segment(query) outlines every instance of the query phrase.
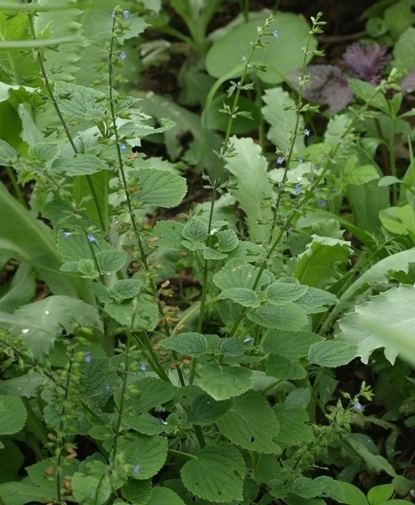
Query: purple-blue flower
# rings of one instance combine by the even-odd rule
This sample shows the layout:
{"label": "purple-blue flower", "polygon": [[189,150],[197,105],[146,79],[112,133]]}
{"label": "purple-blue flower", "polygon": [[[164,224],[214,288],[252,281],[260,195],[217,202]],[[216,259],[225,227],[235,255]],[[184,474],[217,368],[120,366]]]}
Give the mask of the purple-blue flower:
{"label": "purple-blue flower", "polygon": [[90,364],[91,363],[93,358],[92,359],[92,355],[91,352],[86,352],[84,356],[84,361],[86,364]]}
{"label": "purple-blue flower", "polygon": [[136,476],[140,474],[141,469],[140,465],[134,465],[131,469],[131,473]]}
{"label": "purple-blue flower", "polygon": [[127,148],[126,144],[122,143],[121,144],[120,142],[119,147],[121,151],[125,151]]}
{"label": "purple-blue flower", "polygon": [[64,231],[62,234],[63,238],[66,239],[72,235],[72,233],[68,231]]}
{"label": "purple-blue flower", "polygon": [[139,368],[142,373],[143,371],[143,373],[147,371],[147,367],[145,363],[140,363],[140,364]]}
{"label": "purple-blue flower", "polygon": [[119,60],[121,61],[125,61],[127,58],[127,53],[125,51],[121,51],[119,54]]}
{"label": "purple-blue flower", "polygon": [[104,389],[106,393],[111,392],[112,387],[111,386],[110,384],[105,384]]}
{"label": "purple-blue flower", "polygon": [[305,128],[304,131],[304,136],[309,137],[311,134],[311,130],[307,128]]}
{"label": "purple-blue flower", "polygon": [[355,402],[353,406],[354,407],[352,407],[355,412],[359,412],[359,413],[363,411],[364,407],[363,406],[360,402]]}
{"label": "purple-blue flower", "polygon": [[272,36],[275,38],[279,38],[280,36],[280,32],[276,29],[275,28],[272,32]]}
{"label": "purple-blue flower", "polygon": [[95,243],[96,244],[97,242],[95,236],[91,233],[90,232],[87,236],[87,240],[91,243]]}
{"label": "purple-blue flower", "polygon": [[125,19],[127,20],[129,18],[130,14],[131,13],[127,10],[124,10],[123,13],[124,20]]}
{"label": "purple-blue flower", "polygon": [[318,205],[323,208],[327,206],[327,200],[320,198],[318,201]]}
{"label": "purple-blue flower", "polygon": [[281,156],[277,157],[276,161],[276,165],[280,165],[279,166],[283,164],[285,160],[285,158]]}
{"label": "purple-blue flower", "polygon": [[244,344],[249,344],[253,343],[254,340],[252,336],[247,336],[243,341]]}
{"label": "purple-blue flower", "polygon": [[296,184],[294,188],[294,194],[298,196],[299,195],[300,195],[302,190],[301,185],[302,184]]}

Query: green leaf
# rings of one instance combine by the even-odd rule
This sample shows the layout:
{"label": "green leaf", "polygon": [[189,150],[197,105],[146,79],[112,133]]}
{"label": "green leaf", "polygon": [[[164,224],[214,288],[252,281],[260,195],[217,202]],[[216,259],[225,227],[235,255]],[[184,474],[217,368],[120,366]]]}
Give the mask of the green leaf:
{"label": "green leaf", "polygon": [[103,479],[99,477],[88,475],[78,472],[76,472],[71,479],[72,492],[76,500],[83,505],[102,505],[107,501],[111,494],[111,485],[109,479],[105,475]]}
{"label": "green leaf", "polygon": [[[21,339],[27,348],[37,357],[49,352],[56,338],[61,335],[64,328],[69,335],[78,327],[86,327],[91,328],[99,332],[103,331],[102,323],[98,312],[96,308],[78,299],[60,295],[53,295],[39,301],[20,307],[15,313],[10,325],[13,333]],[[0,322],[3,318],[3,314],[0,314]]]}
{"label": "green leaf", "polygon": [[[263,98],[265,105],[262,109],[264,118],[271,126],[267,134],[267,138],[280,150],[285,153],[289,151],[291,146],[291,140],[295,131],[297,121],[296,104],[289,94],[280,87],[266,90]],[[304,148],[304,137],[302,133],[304,129],[304,123],[301,115],[297,127],[297,133],[294,145],[294,153],[300,153]]]}
{"label": "green leaf", "polygon": [[39,273],[40,279],[47,281],[52,293],[79,296],[87,301],[91,301],[91,296],[87,290],[84,282],[80,279],[69,276],[59,271],[61,260],[52,237],[52,232],[44,223],[36,219],[14,198],[9,194],[4,185],[0,183],[0,213],[1,217],[0,224],[0,250],[8,250],[12,252],[11,256],[33,265]]}
{"label": "green leaf", "polygon": [[192,494],[200,498],[213,502],[230,502],[235,500],[240,501],[243,495],[243,483],[245,475],[245,465],[244,460],[240,453],[235,447],[229,446],[218,446],[214,447],[206,447],[203,449],[183,466],[180,473],[184,485]]}
{"label": "green leaf", "polygon": [[222,230],[216,233],[218,251],[222,252],[231,252],[236,249],[239,243],[236,233],[232,230],[228,229],[229,230]]}
{"label": "green leaf", "polygon": [[381,484],[383,485],[378,485],[370,489],[367,495],[368,500],[370,505],[381,505],[390,499],[394,493],[394,488],[393,484]]}
{"label": "green leaf", "polygon": [[4,166],[13,165],[14,163],[17,159],[17,151],[6,142],[4,140],[0,139],[0,164]]}
{"label": "green leaf", "polygon": [[207,394],[203,394],[195,398],[195,399],[190,406],[188,414],[189,423],[201,425],[209,425],[215,421],[228,411],[232,404],[232,400],[217,401]]}
{"label": "green leaf", "polygon": [[167,441],[166,437],[156,436],[149,437],[144,435],[136,434],[133,436],[124,436],[119,441],[119,450],[122,455],[125,462],[129,467],[128,473],[131,478],[139,480],[145,480],[150,478],[157,474],[163,466],[167,457]]}
{"label": "green leaf", "polygon": [[138,390],[137,396],[130,396],[127,402],[127,408],[136,413],[139,412],[147,412],[168,402],[173,399],[176,393],[176,388],[169,383],[158,378],[152,377],[146,377],[136,382],[135,385]]}
{"label": "green leaf", "polygon": [[308,360],[312,363],[321,366],[334,368],[347,364],[357,356],[358,349],[356,344],[351,343],[338,340],[325,340],[327,341],[318,342],[311,345],[309,349]]}
{"label": "green leaf", "polygon": [[404,70],[411,71],[415,66],[415,27],[410,27],[402,33],[399,39],[394,46],[394,52],[393,50],[394,59],[394,63],[399,70]]}
{"label": "green leaf", "polygon": [[30,157],[35,159],[38,162],[42,163],[46,163],[54,159],[58,152],[58,148],[57,144],[49,143],[39,143],[30,147],[29,152]]}
{"label": "green leaf", "polygon": [[[221,291],[232,288],[242,288],[251,289],[258,271],[258,269],[244,260],[236,259],[227,262],[221,270],[214,275],[213,282]],[[257,287],[257,291],[263,286],[272,282],[273,278],[272,274],[266,270],[265,270],[262,275]]]}
{"label": "green leaf", "polygon": [[154,487],[150,499],[146,505],[185,505],[184,501],[173,491],[171,489],[164,487]]}
{"label": "green leaf", "polygon": [[144,481],[140,481],[129,479],[127,483],[122,487],[121,491],[123,497],[136,505],[147,505],[152,493],[152,485],[151,480]]}
{"label": "green leaf", "polygon": [[236,182],[236,187],[232,186],[230,190],[232,194],[239,203],[246,215],[246,220],[251,240],[264,242],[268,237],[272,219],[271,203],[272,187],[271,183],[267,180],[267,168],[268,164],[266,159],[261,153],[261,149],[259,145],[255,144],[251,138],[240,138],[232,137],[231,143],[235,152],[226,158],[226,168],[233,176]]}
{"label": "green leaf", "polygon": [[252,372],[249,369],[235,366],[230,366],[209,364],[201,367],[198,371],[199,375],[198,385],[208,394],[218,401],[225,400],[242,394],[251,388],[251,376]]}
{"label": "green leaf", "polygon": [[105,115],[105,109],[103,101],[105,94],[93,88],[81,86],[76,84],[60,81],[54,83],[55,95],[60,109],[62,113],[79,121],[80,119],[97,121]]}
{"label": "green leaf", "polygon": [[347,313],[340,323],[340,328],[345,340],[357,346],[357,354],[363,362],[367,363],[370,355],[376,348],[385,347],[385,356],[393,365],[398,351],[406,359],[415,364],[415,348],[413,336],[413,330],[415,323],[415,318],[413,308],[415,301],[415,287],[402,285],[397,288],[393,288],[379,295],[360,305],[356,306],[354,312]]}
{"label": "green leaf", "polygon": [[32,40],[16,40],[0,41],[0,50],[27,50],[31,49],[48,47],[57,46],[62,44],[66,44],[76,42],[81,40],[77,37],[55,37],[57,38],[52,38]]}
{"label": "green leaf", "polygon": [[110,170],[110,167],[96,156],[89,154],[78,153],[73,158],[66,158],[60,157],[55,160],[52,165],[52,169],[54,169],[69,177],[76,176],[81,176],[94,174],[106,170]]}
{"label": "green leaf", "polygon": [[[267,46],[256,50],[251,64],[260,64],[265,66],[267,70],[259,70],[258,74],[264,82],[274,84],[282,82],[294,70],[302,67],[304,55],[303,50],[309,38],[309,28],[306,22],[300,17],[294,14],[278,12],[275,16],[270,26],[269,31],[277,30],[280,34],[279,38],[267,37]],[[251,44],[257,38],[257,27],[264,23],[267,15],[263,15],[250,22],[243,23],[233,28],[223,37],[213,44],[206,57],[206,66],[209,74],[217,78],[234,71],[233,77],[237,77],[242,71],[241,58],[247,58],[251,51]],[[309,48],[309,53],[306,57],[306,64],[310,60],[313,50],[316,46],[316,41],[312,36]]]}
{"label": "green leaf", "polygon": [[394,477],[397,475],[391,464],[383,457],[377,454],[370,452],[368,448],[355,437],[353,435],[349,435],[346,439],[348,444],[352,447],[353,451],[359,455],[365,463],[369,469],[377,473],[384,472],[388,474],[389,476]]}
{"label": "green leaf", "polygon": [[304,408],[298,405],[290,405],[279,403],[273,407],[274,414],[278,421],[280,428],[278,439],[278,444],[284,448],[286,447],[301,446],[306,443],[311,442],[314,438],[314,434],[312,428],[309,423],[309,416]]}
{"label": "green leaf", "polygon": [[224,415],[217,420],[216,424],[220,432],[233,443],[245,449],[268,454],[278,454],[281,452],[277,442],[279,426],[271,408],[268,404],[265,398],[255,391],[248,391],[242,396],[235,398],[231,406]]}
{"label": "green leaf", "polygon": [[361,185],[379,179],[379,174],[376,168],[372,165],[367,165],[359,166],[361,165],[356,165],[351,167],[341,175],[343,180],[346,185]]}
{"label": "green leaf", "polygon": [[114,282],[111,288],[110,292],[112,297],[117,301],[123,301],[132,298],[136,297],[141,291],[142,287],[144,283],[143,279],[135,278],[131,278],[129,279],[124,279]]}
{"label": "green leaf", "polygon": [[111,250],[99,251],[101,252],[96,253],[96,259],[102,273],[109,273],[116,272],[122,269],[125,264],[127,259],[127,254],[123,251]]}
{"label": "green leaf", "polygon": [[138,177],[140,188],[138,192],[134,194],[134,197],[144,204],[158,207],[169,208],[175,207],[181,203],[187,191],[187,187],[186,180],[182,177],[167,170],[143,169],[135,171]]}
{"label": "green leaf", "polygon": [[267,287],[266,292],[266,296],[271,302],[282,305],[288,303],[295,301],[302,297],[309,290],[308,286],[300,285],[296,279],[292,279],[296,282],[288,282],[278,281],[273,283]]}
{"label": "green leaf", "polygon": [[253,307],[258,306],[259,302],[256,293],[252,289],[244,288],[230,288],[222,291],[220,295],[220,299],[229,299],[236,303],[245,307]]}
{"label": "green leaf", "polygon": [[337,481],[343,495],[341,503],[344,503],[348,505],[369,505],[365,495],[358,488],[352,484],[347,482]]}
{"label": "green leaf", "polygon": [[143,329],[152,330],[156,327],[159,320],[159,313],[157,305],[155,301],[152,297],[141,295],[138,301],[134,300],[125,301],[121,304],[117,303],[106,303],[104,307],[105,312],[121,325],[128,328],[132,328],[134,331]]}
{"label": "green leaf", "polygon": [[20,482],[8,482],[0,484],[0,496],[5,505],[23,505],[31,503],[35,500],[43,503],[53,501],[54,495],[50,496],[42,489],[38,487]]}
{"label": "green leaf", "polygon": [[266,364],[266,373],[268,376],[272,376],[279,379],[292,380],[299,380],[305,378],[306,372],[304,368],[298,364],[294,363],[285,357],[278,354],[271,354],[268,358]]}
{"label": "green leaf", "polygon": [[307,314],[311,314],[323,312],[327,310],[327,306],[334,305],[337,300],[336,296],[329,292],[321,289],[310,287],[302,298],[296,300],[296,304],[304,310]]}
{"label": "green leaf", "polygon": [[24,263],[20,265],[15,273],[7,291],[0,298],[0,312],[7,312],[12,313],[20,306],[30,302],[34,296],[36,291],[36,285],[32,267],[29,265]]}
{"label": "green leaf", "polygon": [[299,332],[281,331],[269,331],[265,337],[263,343],[264,352],[278,354],[286,358],[291,361],[295,361],[308,355],[308,351],[311,345],[322,340],[322,337],[310,331]]}
{"label": "green leaf", "polygon": [[26,422],[27,416],[26,410],[22,401],[20,398],[14,396],[4,395],[0,395],[0,435],[11,435],[17,433],[22,430]]}
{"label": "green leaf", "polygon": [[308,322],[308,319],[304,311],[294,303],[290,303],[282,305],[278,305],[268,302],[263,304],[256,310],[248,314],[248,319],[257,324],[266,328],[290,331],[295,331],[300,330],[306,326]]}
{"label": "green leaf", "polygon": [[187,332],[166,338],[161,341],[161,347],[175,351],[182,355],[187,355],[193,357],[198,357],[208,352],[209,348],[208,339],[202,334],[195,332]]}
{"label": "green leaf", "polygon": [[297,262],[293,273],[300,283],[319,288],[327,286],[333,283],[342,273],[342,269],[347,263],[349,255],[352,251],[350,243],[342,240],[328,237],[321,237],[317,235],[312,235],[312,241],[307,245],[306,250],[297,257]]}

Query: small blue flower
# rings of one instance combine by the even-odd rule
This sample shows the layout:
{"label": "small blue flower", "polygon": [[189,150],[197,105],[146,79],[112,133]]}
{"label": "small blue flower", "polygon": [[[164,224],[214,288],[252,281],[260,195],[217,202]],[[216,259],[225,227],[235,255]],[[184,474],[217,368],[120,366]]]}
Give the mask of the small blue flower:
{"label": "small blue flower", "polygon": [[302,185],[298,183],[298,184],[295,185],[294,189],[294,193],[296,196],[300,195],[302,190],[301,186]]}
{"label": "small blue flower", "polygon": [[297,159],[297,160],[299,164],[300,164],[304,163],[304,159],[300,158]]}
{"label": "small blue flower", "polygon": [[413,498],[415,498],[415,489],[411,489],[409,492],[410,496]]}
{"label": "small blue flower", "polygon": [[360,402],[355,402],[353,406],[354,407],[352,407],[355,412],[359,412],[359,413],[363,411],[364,407],[363,406]]}
{"label": "small blue flower", "polygon": [[309,137],[311,134],[311,130],[307,128],[305,128],[304,131],[304,135],[305,137]]}
{"label": "small blue flower", "polygon": [[247,336],[243,341],[244,344],[252,344],[254,340],[253,337],[249,336]]}
{"label": "small blue flower", "polygon": [[120,142],[119,147],[121,151],[125,151],[127,148],[126,144],[122,143],[121,144]]}
{"label": "small blue flower", "polygon": [[280,32],[276,29],[275,28],[272,32],[272,36],[277,39],[280,37]]}
{"label": "small blue flower", "polygon": [[141,469],[140,465],[133,465],[131,469],[131,473],[136,476],[140,474]]}
{"label": "small blue flower", "polygon": [[279,156],[276,160],[276,165],[280,165],[279,166],[283,164],[285,160],[285,158],[281,156]]}
{"label": "small blue flower", "polygon": [[91,243],[95,243],[96,244],[97,242],[95,236],[91,233],[90,232],[87,236],[87,240]]}
{"label": "small blue flower", "polygon": [[121,61],[125,61],[127,58],[127,53],[125,51],[121,51],[119,54],[119,60]]}
{"label": "small blue flower", "polygon": [[104,391],[108,393],[111,392],[112,388],[110,384],[105,384],[104,389]]}
{"label": "small blue flower", "polygon": [[140,363],[140,364],[139,368],[141,372],[145,373],[147,371],[147,367],[145,363]]}
{"label": "small blue flower", "polygon": [[72,235],[72,233],[68,231],[64,231],[62,234],[63,238],[66,239]]}
{"label": "small blue flower", "polygon": [[129,18],[130,14],[131,13],[127,10],[124,10],[122,14],[123,14],[124,19],[127,20]]}
{"label": "small blue flower", "polygon": [[84,361],[86,364],[90,364],[91,363],[93,358],[92,359],[92,355],[91,352],[86,352],[84,356]]}
{"label": "small blue flower", "polygon": [[319,207],[323,208],[327,206],[327,200],[320,198],[318,201],[318,203]]}

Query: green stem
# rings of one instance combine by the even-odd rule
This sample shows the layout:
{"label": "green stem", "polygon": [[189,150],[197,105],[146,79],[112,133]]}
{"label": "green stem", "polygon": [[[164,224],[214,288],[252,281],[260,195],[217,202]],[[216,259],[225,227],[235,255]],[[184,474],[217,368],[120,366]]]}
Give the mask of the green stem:
{"label": "green stem", "polygon": [[[68,126],[62,114],[53,92],[45,67],[40,47],[37,50],[37,57],[45,85],[49,98],[62,125],[69,142],[75,154],[78,154],[78,150]],[[106,231],[105,221],[103,217],[96,192],[90,175],[85,175],[86,179],[97,211],[97,213],[102,230]],[[31,13],[29,16],[31,33],[33,40],[37,40],[33,20],[33,16]]]}
{"label": "green stem", "polygon": [[197,459],[194,455],[186,452],[175,449],[168,449],[168,450],[170,453],[179,455],[184,456],[188,458],[195,459]]}
{"label": "green stem", "polygon": [[4,167],[6,171],[13,188],[15,195],[20,203],[25,207],[27,208],[28,206],[23,194],[23,193],[17,181],[17,179],[14,171],[11,167],[7,166],[5,167]]}
{"label": "green stem", "polygon": [[[397,177],[396,153],[395,148],[395,117],[392,120],[392,125],[389,136],[388,143],[389,160],[391,175]],[[396,205],[398,197],[398,184],[392,184],[392,205]]]}

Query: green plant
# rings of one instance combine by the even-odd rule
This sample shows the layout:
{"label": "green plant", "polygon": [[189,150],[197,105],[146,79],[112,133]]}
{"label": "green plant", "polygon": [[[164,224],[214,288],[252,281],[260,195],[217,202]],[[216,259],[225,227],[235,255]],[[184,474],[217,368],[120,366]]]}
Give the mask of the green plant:
{"label": "green plant", "polygon": [[[0,91],[12,132],[0,132],[0,163],[7,167],[6,186],[0,186],[1,264],[13,271],[0,295],[1,382],[0,387],[0,500],[6,505],[23,505],[30,502],[90,505],[225,504],[283,503],[290,505],[336,503],[373,505],[406,503],[394,495],[406,496],[413,485],[395,450],[398,426],[367,413],[376,394],[363,380],[352,393],[335,378],[335,370],[382,347],[391,318],[400,318],[399,335],[411,331],[412,316],[404,318],[411,305],[413,274],[413,251],[402,238],[380,232],[382,201],[398,206],[404,197],[388,187],[375,160],[375,149],[384,138],[369,143],[376,122],[394,124],[387,146],[390,161],[395,160],[395,134],[407,133],[406,114],[398,114],[403,96],[396,92],[396,71],[374,86],[356,79],[349,82],[357,100],[343,113],[330,117],[321,137],[312,125],[320,110],[306,101],[309,60],[319,54],[315,41],[324,24],[321,13],[312,18],[310,26],[293,14],[250,15],[245,5],[245,21],[215,42],[206,54],[206,68],[216,80],[207,96],[203,121],[225,134],[210,133],[217,153],[201,163],[210,195],[172,219],[172,209],[184,204],[192,177],[182,163],[145,155],[145,142],[166,141],[169,157],[179,159],[183,149],[174,132],[192,130],[200,145],[206,132],[196,116],[167,100],[127,91],[125,62],[155,3],[126,1],[117,6],[92,1],[82,2],[30,2],[18,5],[1,1]],[[193,39],[181,38],[203,54],[207,26],[220,2],[204,3],[199,11],[193,2],[172,2],[172,7],[182,16]],[[361,473],[386,475],[390,485],[370,486],[367,496],[350,482]],[[272,48],[292,40],[305,42],[293,58],[273,61]],[[254,100],[260,140],[234,135],[252,118],[247,108]],[[363,429],[377,422],[390,438],[386,454]],[[208,118],[217,92],[228,81],[227,97],[220,109],[223,119]],[[367,291],[399,282],[403,284],[359,305]],[[405,178],[407,202],[411,203],[412,179]],[[342,225],[361,242],[357,248],[345,235]],[[344,197],[352,210],[346,218],[340,211]],[[337,329],[338,316],[357,304],[355,311],[345,315]],[[242,41],[242,55],[235,55],[236,40]],[[398,167],[391,165],[392,177],[398,179]],[[386,356],[393,361],[394,349],[386,348]],[[262,88],[286,81],[287,87]],[[197,147],[185,154],[195,160]],[[364,220],[355,206],[366,208]]]}

